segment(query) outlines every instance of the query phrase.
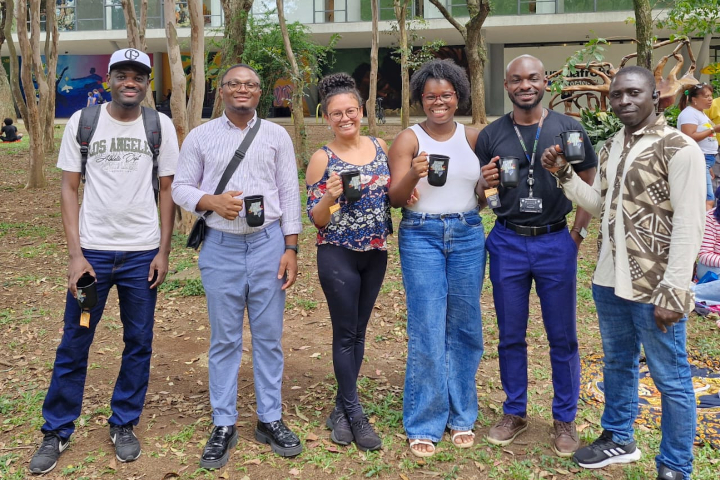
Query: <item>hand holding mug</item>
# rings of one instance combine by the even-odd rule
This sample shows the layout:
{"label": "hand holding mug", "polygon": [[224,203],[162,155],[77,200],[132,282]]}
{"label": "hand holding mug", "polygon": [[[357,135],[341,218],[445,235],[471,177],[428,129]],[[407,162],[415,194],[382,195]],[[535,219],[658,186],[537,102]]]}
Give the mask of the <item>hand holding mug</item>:
{"label": "hand holding mug", "polygon": [[483,177],[489,188],[497,187],[500,183],[499,176],[498,162],[500,158],[499,156],[496,156],[491,159],[489,163],[481,168],[481,172]]}
{"label": "hand holding mug", "polygon": [[566,161],[563,155],[562,156],[562,151],[558,144],[553,146],[546,148],[541,157],[541,161],[543,168],[554,174],[561,168],[565,165]]}
{"label": "hand holding mug", "polygon": [[418,154],[419,155],[411,160],[411,170],[417,179],[425,177],[428,175],[429,164],[427,154],[424,150]]}
{"label": "hand holding mug", "polygon": [[326,190],[325,195],[328,195],[334,203],[338,199],[343,192],[343,186],[341,177],[336,173],[332,172],[328,178],[326,185]]}
{"label": "hand holding mug", "polygon": [[236,198],[244,192],[238,191],[229,191],[215,196],[214,200],[213,211],[222,217],[228,220],[235,220],[238,216],[239,212],[243,209],[243,198]]}

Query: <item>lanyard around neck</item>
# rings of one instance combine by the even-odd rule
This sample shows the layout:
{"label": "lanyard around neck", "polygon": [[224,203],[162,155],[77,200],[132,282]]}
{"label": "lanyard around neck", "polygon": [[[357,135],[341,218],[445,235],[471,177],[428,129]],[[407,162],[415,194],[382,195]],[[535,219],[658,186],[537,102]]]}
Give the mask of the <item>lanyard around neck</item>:
{"label": "lanyard around neck", "polygon": [[529,196],[533,197],[534,173],[534,164],[537,148],[539,138],[543,124],[547,111],[543,108],[542,116],[538,124],[533,146],[532,154],[528,153],[525,143],[520,132],[517,124],[515,123],[513,114],[511,112],[510,117],[515,131],[524,153],[529,163],[528,177],[527,182],[529,186]]}

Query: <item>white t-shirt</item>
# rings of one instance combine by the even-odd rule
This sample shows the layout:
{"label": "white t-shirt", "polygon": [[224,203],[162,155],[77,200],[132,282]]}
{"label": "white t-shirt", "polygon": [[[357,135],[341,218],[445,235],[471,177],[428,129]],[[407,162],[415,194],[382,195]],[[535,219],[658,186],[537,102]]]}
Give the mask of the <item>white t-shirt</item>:
{"label": "white t-shirt", "polygon": [[[713,128],[713,123],[705,113],[690,106],[688,106],[680,113],[677,119],[677,127],[679,130],[682,124],[698,125],[697,132],[701,132]],[[697,142],[704,154],[715,155],[718,151],[718,142],[714,134]]]}
{"label": "white t-shirt", "polygon": [[[138,251],[151,250],[160,245],[160,233],[157,207],[152,186],[152,153],[148,146],[142,116],[131,122],[122,122],[112,118],[107,112],[107,103],[102,105],[97,127],[90,141],[83,198],[79,216],[80,243],[82,248],[96,250]],[[162,140],[158,162],[158,173],[161,177],[174,175],[179,154],[176,132],[171,120],[161,112],[160,117]],[[81,172],[81,155],[76,136],[80,115],[79,110],[69,120],[65,129],[58,159],[57,167],[67,172]]]}

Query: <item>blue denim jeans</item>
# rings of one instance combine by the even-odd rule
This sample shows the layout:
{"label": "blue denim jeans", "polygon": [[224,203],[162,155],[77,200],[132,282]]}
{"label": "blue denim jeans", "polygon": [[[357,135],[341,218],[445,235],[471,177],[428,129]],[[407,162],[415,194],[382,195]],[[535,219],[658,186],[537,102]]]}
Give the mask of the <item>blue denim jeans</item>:
{"label": "blue denim jeans", "polygon": [[696,403],[686,349],[686,318],[667,329],[667,333],[663,333],[657,328],[654,318],[654,305],[625,300],[615,295],[614,289],[593,284],[593,295],[596,305],[605,358],[604,363],[605,408],[601,421],[602,427],[613,434],[613,440],[623,445],[633,440],[634,432],[633,425],[638,413],[638,386],[640,347],[643,346],[650,374],[661,395],[662,418],[661,423],[662,438],[656,463],[683,473],[684,479],[689,479],[692,471],[693,453],[696,425]]}
{"label": "blue denim jeans", "polygon": [[716,161],[716,155],[710,154],[705,154],[706,170],[706,175],[707,193],[706,198],[708,201],[715,200],[714,191],[712,184],[712,178],[710,172],[712,168]]}
{"label": "blue denim jeans", "polygon": [[149,288],[148,276],[151,263],[159,250],[130,252],[87,250],[83,249],[84,256],[96,272],[98,303],[90,312],[90,328],[79,326],[81,312],[76,299],[67,291],[63,335],[57,352],[50,384],[43,406],[43,416],[46,423],[41,427],[42,432],[54,431],[64,438],[68,438],[74,431],[74,422],[81,413],[89,350],[98,324],[102,316],[110,288],[115,284],[118,294],[124,344],[120,370],[111,401],[112,416],[107,421],[114,425],[138,424],[147,391],[152,350],[153,329],[157,290]]}
{"label": "blue denim jeans", "polygon": [[471,430],[477,417],[478,407],[475,377],[483,351],[483,345],[480,297],[485,266],[484,231],[481,219],[476,211],[453,214],[424,214],[404,210],[399,230],[399,248],[407,306],[408,353],[404,392],[403,421],[408,438],[440,441],[446,427],[455,430]]}

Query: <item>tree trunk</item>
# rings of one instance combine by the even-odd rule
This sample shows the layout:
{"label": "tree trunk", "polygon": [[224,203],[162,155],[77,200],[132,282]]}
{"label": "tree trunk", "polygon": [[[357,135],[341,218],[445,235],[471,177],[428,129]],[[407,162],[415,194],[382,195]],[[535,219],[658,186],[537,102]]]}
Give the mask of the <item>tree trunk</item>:
{"label": "tree trunk", "polygon": [[172,88],[172,94],[170,98],[170,107],[172,114],[172,119],[177,135],[179,144],[181,145],[188,131],[187,108],[185,101],[186,97],[186,78],[182,64],[182,58],[177,38],[176,25],[176,19],[174,10],[175,4],[167,0],[164,4],[165,30],[167,38],[168,60],[169,64]]}
{"label": "tree trunk", "polygon": [[637,65],[651,70],[653,69],[652,60],[653,49],[652,26],[652,18],[650,0],[633,0],[634,5],[636,24],[637,50]]}
{"label": "tree trunk", "polygon": [[[12,92],[9,81],[6,74],[5,69],[0,67],[0,118],[11,118],[15,122],[17,121]],[[3,0],[0,4],[0,51],[5,42],[5,32],[8,19],[6,4]],[[12,15],[11,15],[9,24],[12,25]]]}
{"label": "tree trunk", "polygon": [[304,171],[307,165],[309,158],[307,143],[307,135],[305,125],[303,107],[303,88],[304,82],[295,57],[291,44],[284,14],[283,4],[283,0],[276,0],[278,19],[283,38],[286,55],[291,66],[291,75],[294,86],[292,96],[292,110],[294,118],[294,132],[296,151],[296,161],[299,171]]}
{"label": "tree trunk", "polygon": [[[138,20],[133,0],[121,0],[127,31],[127,38],[129,47],[145,52],[148,49],[145,45],[145,34],[147,18],[147,4],[148,0],[141,0],[141,12],[145,11],[143,18],[142,12],[140,22]],[[150,90],[143,101],[141,105],[155,109],[155,103],[152,90]],[[175,14],[173,9],[172,17],[174,18]],[[171,4],[174,6],[174,2]]]}
{"label": "tree trunk", "polygon": [[399,44],[401,51],[401,60],[400,64],[401,68],[401,126],[404,130],[409,127],[410,98],[409,75],[408,63],[409,49],[406,19],[407,15],[408,0],[394,0],[394,8],[399,30]]}
{"label": "tree trunk", "polygon": [[[240,63],[243,55],[246,35],[248,15],[252,8],[254,0],[221,0],[225,20],[224,35],[220,52],[221,58],[221,71],[216,80],[216,88],[219,87],[220,75],[225,69],[235,64]],[[224,108],[221,97],[216,94],[213,109],[212,118],[216,118],[222,115]],[[273,88],[273,85],[269,85],[264,88]]]}
{"label": "tree trunk", "polygon": [[44,126],[44,144],[46,153],[55,153],[54,127],[56,98],[56,80],[57,74],[58,52],[59,33],[56,18],[56,0],[46,0],[46,17],[45,60],[47,67],[47,77],[48,89],[47,102],[41,113]]}
{"label": "tree trunk", "polygon": [[10,84],[13,97],[22,117],[25,123],[28,116],[28,110],[21,92],[20,83],[20,68],[15,44],[12,35],[12,28],[15,10],[14,0],[5,0],[6,8],[9,16],[5,26],[5,37],[8,43],[10,71]]}
{"label": "tree trunk", "polygon": [[205,94],[205,55],[204,18],[202,8],[202,0],[189,0],[189,4],[191,36],[191,74],[190,93],[187,108],[187,114],[188,132],[198,126],[202,123],[202,112]]}
{"label": "tree trunk", "polygon": [[370,58],[370,78],[369,93],[366,105],[367,114],[370,136],[378,137],[377,119],[375,113],[375,109],[377,94],[378,60],[378,55],[379,33],[378,29],[379,11],[378,4],[379,0],[370,0],[372,16],[372,36]]}

